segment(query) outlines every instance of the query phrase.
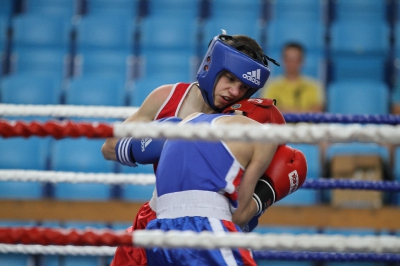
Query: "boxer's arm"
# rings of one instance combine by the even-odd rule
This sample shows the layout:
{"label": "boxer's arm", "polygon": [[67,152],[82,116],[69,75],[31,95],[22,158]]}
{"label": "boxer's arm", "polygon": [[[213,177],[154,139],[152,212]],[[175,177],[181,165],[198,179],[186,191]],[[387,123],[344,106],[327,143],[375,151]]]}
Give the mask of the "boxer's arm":
{"label": "boxer's arm", "polygon": [[[159,87],[150,93],[138,110],[125,120],[123,123],[134,122],[148,122],[153,121],[158,111],[161,107],[169,95],[172,89],[173,85],[164,85]],[[117,159],[115,149],[117,143],[119,139],[117,138],[107,138],[101,149],[103,156],[106,160],[112,160],[116,161]]]}
{"label": "boxer's arm", "polygon": [[258,182],[254,190],[253,199],[257,206],[257,211],[254,216],[243,229],[243,231],[251,231],[258,225],[258,219],[265,211],[268,207],[300,188],[305,181],[307,173],[307,162],[304,154],[300,150],[294,149],[286,145],[280,145],[278,148],[269,166]]}
{"label": "boxer's arm", "polygon": [[252,197],[257,183],[260,177],[265,171],[272,159],[275,153],[278,144],[270,143],[253,143],[254,150],[253,155],[245,171],[241,182],[238,189],[238,199],[239,205],[237,210],[233,214],[232,218],[234,223],[241,227],[248,223],[257,211],[257,207]]}

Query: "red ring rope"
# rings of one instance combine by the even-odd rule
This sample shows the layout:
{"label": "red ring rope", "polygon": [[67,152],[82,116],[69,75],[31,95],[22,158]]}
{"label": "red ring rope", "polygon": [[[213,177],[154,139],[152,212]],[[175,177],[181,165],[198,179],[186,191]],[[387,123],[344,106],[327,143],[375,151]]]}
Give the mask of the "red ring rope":
{"label": "red ring rope", "polygon": [[42,137],[51,136],[57,139],[63,139],[61,138],[71,137],[75,138],[84,136],[90,138],[105,138],[113,136],[113,127],[104,123],[87,123],[83,122],[77,123],[70,121],[63,122],[49,121],[43,123],[35,121],[29,122],[23,122],[19,121],[15,122],[11,122],[6,120],[0,120],[0,136],[5,138],[18,136],[23,137],[38,136]]}
{"label": "red ring rope", "polygon": [[119,232],[104,230],[95,230],[55,229],[35,227],[29,228],[24,228],[16,227],[10,228],[4,227],[0,229],[0,243],[11,244],[26,244],[55,245],[78,245],[103,246],[132,245],[132,234],[125,232],[117,233]]}

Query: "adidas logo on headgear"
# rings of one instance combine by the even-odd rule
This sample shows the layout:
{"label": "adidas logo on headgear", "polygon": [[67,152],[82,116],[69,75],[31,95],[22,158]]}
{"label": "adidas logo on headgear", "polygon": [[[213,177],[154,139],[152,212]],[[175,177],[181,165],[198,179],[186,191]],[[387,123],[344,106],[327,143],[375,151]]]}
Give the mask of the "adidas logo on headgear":
{"label": "adidas logo on headgear", "polygon": [[250,72],[248,72],[242,75],[242,77],[252,82],[257,85],[260,85],[260,71],[262,70],[258,69],[256,70],[254,70]]}

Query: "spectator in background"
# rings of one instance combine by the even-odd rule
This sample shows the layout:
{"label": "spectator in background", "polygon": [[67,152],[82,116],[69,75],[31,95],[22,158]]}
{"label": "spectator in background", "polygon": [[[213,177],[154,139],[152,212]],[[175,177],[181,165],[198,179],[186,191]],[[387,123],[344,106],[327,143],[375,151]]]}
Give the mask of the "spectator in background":
{"label": "spectator in background", "polygon": [[304,76],[301,72],[302,70],[304,55],[304,49],[302,45],[294,42],[290,42],[285,45],[282,52],[284,72],[283,76],[279,76],[266,83],[265,88],[264,86],[262,97],[276,99],[278,108],[284,113],[313,112],[320,112],[324,111],[324,93],[322,87],[319,82],[309,77]]}

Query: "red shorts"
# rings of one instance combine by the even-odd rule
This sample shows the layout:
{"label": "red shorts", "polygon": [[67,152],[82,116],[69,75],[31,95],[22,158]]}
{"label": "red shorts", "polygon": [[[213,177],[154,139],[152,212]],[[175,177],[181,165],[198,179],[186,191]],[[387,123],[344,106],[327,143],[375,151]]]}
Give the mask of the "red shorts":
{"label": "red shorts", "polygon": [[[129,246],[118,246],[115,253],[113,260],[109,266],[142,266],[146,265],[147,266],[147,262],[146,253],[144,248]],[[133,226],[128,228],[126,231],[129,232],[133,232],[133,230],[139,230],[146,229],[147,224],[152,220],[156,218],[156,214],[151,208],[148,201],[142,205],[137,214],[134,221]]]}

